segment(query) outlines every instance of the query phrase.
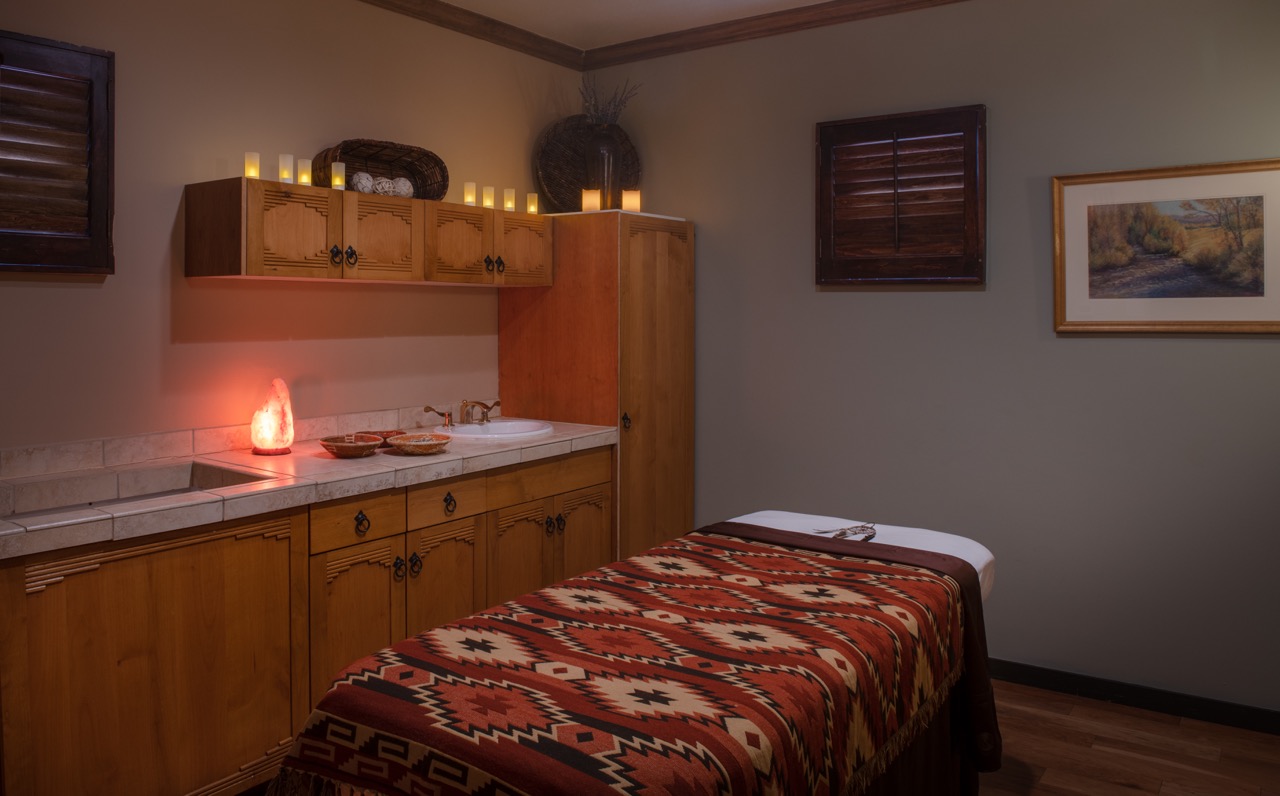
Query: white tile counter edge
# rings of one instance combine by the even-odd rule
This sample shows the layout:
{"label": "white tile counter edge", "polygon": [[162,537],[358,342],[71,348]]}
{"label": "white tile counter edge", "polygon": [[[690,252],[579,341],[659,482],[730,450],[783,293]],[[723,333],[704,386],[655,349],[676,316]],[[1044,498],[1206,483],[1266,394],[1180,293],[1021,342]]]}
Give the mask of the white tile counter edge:
{"label": "white tile counter edge", "polygon": [[615,444],[619,436],[616,428],[553,422],[550,435],[504,442],[452,440],[446,452],[424,456],[410,456],[385,448],[372,456],[355,459],[337,459],[324,450],[316,439],[294,443],[290,454],[260,457],[246,448],[189,456],[187,460],[269,473],[266,480],[206,490],[134,500],[116,500],[100,506],[77,506],[0,517],[0,560],[114,540],[129,539],[237,519],[385,489],[399,488]]}

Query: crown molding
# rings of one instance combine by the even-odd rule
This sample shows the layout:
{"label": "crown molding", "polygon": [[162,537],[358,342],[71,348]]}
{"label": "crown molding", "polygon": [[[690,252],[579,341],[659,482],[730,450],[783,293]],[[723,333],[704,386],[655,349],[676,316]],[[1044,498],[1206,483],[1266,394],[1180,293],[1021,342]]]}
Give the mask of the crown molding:
{"label": "crown molding", "polygon": [[360,0],[366,3],[421,20],[562,66],[581,71],[584,67],[584,51],[480,14],[437,0]]}
{"label": "crown molding", "polygon": [[966,1],[962,0],[836,0],[634,40],[584,51],[480,14],[437,0],[361,0],[367,3],[502,46],[568,68],[585,71],[749,40]]}

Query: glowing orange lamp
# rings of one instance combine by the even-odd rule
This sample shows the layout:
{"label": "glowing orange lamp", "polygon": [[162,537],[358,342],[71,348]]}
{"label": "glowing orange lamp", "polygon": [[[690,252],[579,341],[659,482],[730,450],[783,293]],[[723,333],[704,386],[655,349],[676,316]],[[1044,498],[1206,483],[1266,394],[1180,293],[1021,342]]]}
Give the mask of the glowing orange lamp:
{"label": "glowing orange lamp", "polygon": [[263,406],[255,412],[251,425],[252,453],[260,455],[277,455],[290,453],[290,449],[294,436],[293,420],[289,392],[286,384],[282,379],[276,378],[272,381],[269,394]]}

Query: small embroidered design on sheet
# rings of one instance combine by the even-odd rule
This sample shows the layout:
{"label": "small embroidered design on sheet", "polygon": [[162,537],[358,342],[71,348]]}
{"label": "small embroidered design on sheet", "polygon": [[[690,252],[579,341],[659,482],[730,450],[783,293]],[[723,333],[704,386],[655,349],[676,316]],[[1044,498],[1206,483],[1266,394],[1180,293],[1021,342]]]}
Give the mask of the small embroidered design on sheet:
{"label": "small embroidered design on sheet", "polygon": [[835,529],[814,531],[818,534],[831,534],[833,539],[839,539],[859,537],[856,541],[869,541],[875,537],[876,533],[875,523],[863,523],[861,524]]}

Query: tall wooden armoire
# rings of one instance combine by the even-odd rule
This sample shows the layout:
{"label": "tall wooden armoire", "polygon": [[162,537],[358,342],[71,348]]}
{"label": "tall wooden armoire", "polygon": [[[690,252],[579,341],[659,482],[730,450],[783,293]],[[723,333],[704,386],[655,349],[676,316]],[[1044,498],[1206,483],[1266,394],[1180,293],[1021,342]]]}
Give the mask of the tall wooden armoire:
{"label": "tall wooden armoire", "polygon": [[692,530],[694,453],[694,236],[692,222],[629,212],[608,211],[555,216],[553,286],[499,291],[499,390],[503,415],[619,427],[617,498],[618,555],[623,558]]}

